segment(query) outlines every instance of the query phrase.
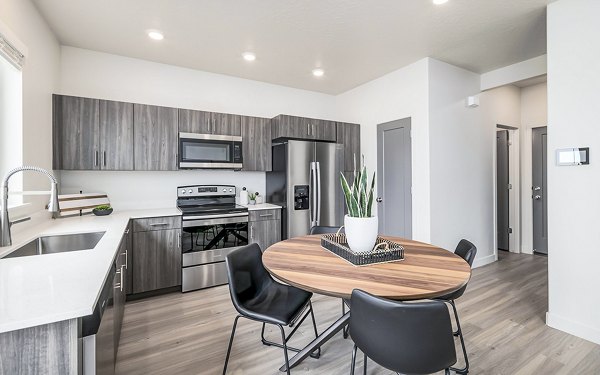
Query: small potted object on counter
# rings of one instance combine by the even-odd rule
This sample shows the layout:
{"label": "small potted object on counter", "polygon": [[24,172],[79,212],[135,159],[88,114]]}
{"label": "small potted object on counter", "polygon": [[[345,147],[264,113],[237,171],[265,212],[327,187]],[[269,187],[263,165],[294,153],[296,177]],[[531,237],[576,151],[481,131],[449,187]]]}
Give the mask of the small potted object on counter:
{"label": "small potted object on counter", "polygon": [[256,204],[256,198],[258,193],[249,193],[248,198],[249,196],[249,204],[253,205]]}
{"label": "small potted object on counter", "polygon": [[92,213],[97,216],[105,216],[109,215],[113,212],[113,208],[109,205],[99,205],[92,210]]}

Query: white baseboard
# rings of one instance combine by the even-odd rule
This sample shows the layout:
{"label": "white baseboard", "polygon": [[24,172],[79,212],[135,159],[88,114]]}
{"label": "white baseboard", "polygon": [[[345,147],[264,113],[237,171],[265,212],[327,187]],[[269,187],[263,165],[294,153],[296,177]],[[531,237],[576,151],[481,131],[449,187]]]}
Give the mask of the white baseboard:
{"label": "white baseboard", "polygon": [[497,256],[496,254],[492,254],[481,258],[476,258],[473,264],[472,268],[475,268],[487,265],[497,261]]}
{"label": "white baseboard", "polygon": [[572,320],[547,312],[546,315],[546,324],[551,327],[595,343],[600,345],[600,330]]}

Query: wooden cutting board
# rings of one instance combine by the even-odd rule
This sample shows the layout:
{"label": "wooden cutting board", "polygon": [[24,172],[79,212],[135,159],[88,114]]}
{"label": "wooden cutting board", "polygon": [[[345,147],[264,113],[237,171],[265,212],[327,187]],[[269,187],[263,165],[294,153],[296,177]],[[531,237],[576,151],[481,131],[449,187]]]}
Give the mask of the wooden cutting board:
{"label": "wooden cutting board", "polygon": [[91,213],[92,209],[100,205],[111,205],[107,194],[101,193],[87,193],[85,194],[73,194],[59,195],[58,197],[61,216],[66,216],[77,215],[87,213]]}

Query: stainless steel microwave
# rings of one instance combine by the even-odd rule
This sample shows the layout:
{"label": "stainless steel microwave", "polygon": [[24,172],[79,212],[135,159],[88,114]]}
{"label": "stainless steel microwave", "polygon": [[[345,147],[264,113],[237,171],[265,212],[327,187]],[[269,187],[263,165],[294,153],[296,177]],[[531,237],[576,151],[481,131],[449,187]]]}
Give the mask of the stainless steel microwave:
{"label": "stainless steel microwave", "polygon": [[225,169],[241,169],[243,165],[242,152],[242,138],[238,136],[188,133],[181,132],[179,135],[179,169],[202,169],[206,168]]}

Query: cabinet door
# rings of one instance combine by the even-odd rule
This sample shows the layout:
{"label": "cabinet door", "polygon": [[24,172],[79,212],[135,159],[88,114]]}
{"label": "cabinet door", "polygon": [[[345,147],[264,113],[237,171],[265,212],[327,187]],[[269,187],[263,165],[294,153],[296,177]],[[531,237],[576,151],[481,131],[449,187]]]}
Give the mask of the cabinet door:
{"label": "cabinet door", "polygon": [[241,120],[241,128],[243,143],[242,149],[243,157],[243,166],[242,170],[247,171],[272,171],[272,165],[271,132],[271,123],[270,119],[243,116]]}
{"label": "cabinet door", "polygon": [[120,340],[125,307],[126,295],[127,271],[125,265],[125,253],[127,242],[127,234],[124,234],[119,249],[115,263],[116,263],[117,280],[116,280],[114,292],[114,353],[116,358]]}
{"label": "cabinet door", "polygon": [[305,123],[302,118],[286,115],[279,115],[272,119],[272,139],[284,138],[299,139],[309,139],[309,129],[308,124]]}
{"label": "cabinet door", "polygon": [[131,219],[125,232],[126,238],[125,260],[126,276],[126,294],[128,295],[133,293],[133,228],[132,230],[133,225]]}
{"label": "cabinet door", "polygon": [[241,120],[242,116],[238,115],[221,113],[212,113],[212,120],[210,130],[210,134],[224,135],[241,136]]}
{"label": "cabinet door", "polygon": [[157,289],[172,287],[181,285],[181,263],[182,259],[181,246],[181,229],[170,229],[172,230],[155,231],[156,237],[156,241],[160,243],[160,247],[157,254],[157,268],[156,272],[157,280]]}
{"label": "cabinet door", "polygon": [[133,129],[133,104],[129,103],[101,100],[99,104],[100,112],[99,117],[100,127],[101,165],[101,169],[106,170],[133,170],[134,164],[133,160],[134,156]]}
{"label": "cabinet door", "polygon": [[178,121],[179,125],[179,132],[195,133],[204,134],[210,134],[210,129],[212,121],[212,113],[210,112],[183,109],[179,109],[179,117]]}
{"label": "cabinet door", "polygon": [[309,119],[311,126],[311,131],[310,135],[312,139],[323,141],[327,141],[336,142],[336,123],[332,121],[322,120],[317,120]]}
{"label": "cabinet door", "polygon": [[359,168],[361,163],[360,142],[360,125],[347,123],[337,123],[337,138],[336,142],[344,145],[344,171],[352,171]]}
{"label": "cabinet door", "polygon": [[90,170],[99,169],[99,101],[94,99],[57,95],[53,95],[53,170]]}
{"label": "cabinet door", "polygon": [[157,240],[161,238],[160,231],[150,231],[148,232],[138,232],[134,233],[133,244],[133,293],[140,293],[157,289],[157,279],[156,274],[158,255],[158,249],[160,245]]}
{"label": "cabinet door", "polygon": [[263,221],[249,222],[249,231],[250,243],[257,243],[260,247],[263,252],[270,246],[277,242],[281,241],[281,220],[265,220]]}
{"label": "cabinet door", "polygon": [[134,169],[155,171],[162,170],[177,170],[178,130],[178,110],[174,108],[134,104]]}

